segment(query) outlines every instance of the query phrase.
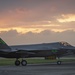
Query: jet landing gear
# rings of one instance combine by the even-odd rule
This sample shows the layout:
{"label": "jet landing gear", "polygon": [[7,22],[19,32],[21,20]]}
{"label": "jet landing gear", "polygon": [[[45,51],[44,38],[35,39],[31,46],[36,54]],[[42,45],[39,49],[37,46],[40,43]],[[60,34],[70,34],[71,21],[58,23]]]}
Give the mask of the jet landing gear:
{"label": "jet landing gear", "polygon": [[57,65],[61,65],[61,61],[57,61]]}
{"label": "jet landing gear", "polygon": [[20,61],[18,59],[15,61],[15,65],[18,66],[20,65]]}
{"label": "jet landing gear", "polygon": [[60,60],[59,61],[60,57],[58,57],[57,65],[61,65],[61,61]]}
{"label": "jet landing gear", "polygon": [[26,66],[27,65],[27,61],[26,60],[22,60],[21,63],[22,66]]}
{"label": "jet landing gear", "polygon": [[17,66],[20,66],[21,63],[22,66],[26,66],[27,65],[27,61],[26,60],[22,60],[21,62],[17,59],[15,62],[16,67]]}

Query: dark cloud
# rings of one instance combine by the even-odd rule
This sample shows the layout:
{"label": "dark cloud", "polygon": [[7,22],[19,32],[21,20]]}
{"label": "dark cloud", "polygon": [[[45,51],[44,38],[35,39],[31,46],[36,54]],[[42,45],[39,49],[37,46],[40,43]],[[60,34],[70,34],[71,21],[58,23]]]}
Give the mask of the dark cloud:
{"label": "dark cloud", "polygon": [[75,37],[75,31],[71,30],[69,30],[62,32],[55,32],[47,30],[43,31],[39,33],[36,33],[28,32],[24,34],[19,33],[15,30],[11,30],[7,32],[1,32],[0,34],[1,38],[3,38],[9,45],[13,45],[18,44],[16,45],[21,44],[28,44],[41,43],[48,43],[60,41],[64,41],[68,42],[73,45],[75,45],[75,41],[74,43]]}
{"label": "dark cloud", "polygon": [[1,36],[4,35],[7,37],[13,37],[19,34],[18,33],[16,30],[10,30],[8,31],[2,31],[0,34]]}

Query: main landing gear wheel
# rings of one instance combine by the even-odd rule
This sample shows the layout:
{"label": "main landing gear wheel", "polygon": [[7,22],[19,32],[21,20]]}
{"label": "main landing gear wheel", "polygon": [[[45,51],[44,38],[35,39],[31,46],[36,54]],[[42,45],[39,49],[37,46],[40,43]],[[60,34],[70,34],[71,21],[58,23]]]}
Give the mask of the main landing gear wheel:
{"label": "main landing gear wheel", "polygon": [[60,65],[61,65],[61,61],[57,61],[57,64]]}
{"label": "main landing gear wheel", "polygon": [[18,60],[16,60],[15,63],[16,66],[19,66],[20,65],[20,61]]}
{"label": "main landing gear wheel", "polygon": [[27,65],[27,61],[26,60],[22,60],[21,63],[22,66],[26,66]]}

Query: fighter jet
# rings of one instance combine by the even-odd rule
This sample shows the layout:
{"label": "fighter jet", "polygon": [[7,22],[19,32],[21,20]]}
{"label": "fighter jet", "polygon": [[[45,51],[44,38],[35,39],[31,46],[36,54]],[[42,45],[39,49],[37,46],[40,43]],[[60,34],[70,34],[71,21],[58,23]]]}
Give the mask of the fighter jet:
{"label": "fighter jet", "polygon": [[[52,59],[56,59],[57,56],[58,59],[57,64],[60,65],[61,63],[61,61],[59,59],[60,57],[68,55],[75,55],[75,47],[73,46],[72,46],[66,42],[61,42],[47,43],[39,44],[25,45],[10,46],[8,46],[0,37],[0,57],[9,58],[16,58],[15,65],[18,66],[21,64],[22,66],[26,66],[27,65],[27,61],[25,60],[24,59],[24,58],[39,57],[45,57],[45,59],[49,59],[47,58]],[[20,63],[19,58],[22,58],[22,60]]]}

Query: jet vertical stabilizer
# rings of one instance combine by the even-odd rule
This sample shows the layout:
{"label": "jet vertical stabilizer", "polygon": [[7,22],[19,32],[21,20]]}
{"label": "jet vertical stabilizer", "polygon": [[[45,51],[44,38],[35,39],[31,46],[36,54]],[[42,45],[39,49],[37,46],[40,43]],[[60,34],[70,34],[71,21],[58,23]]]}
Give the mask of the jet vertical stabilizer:
{"label": "jet vertical stabilizer", "polygon": [[11,49],[0,37],[0,50],[11,50]]}

